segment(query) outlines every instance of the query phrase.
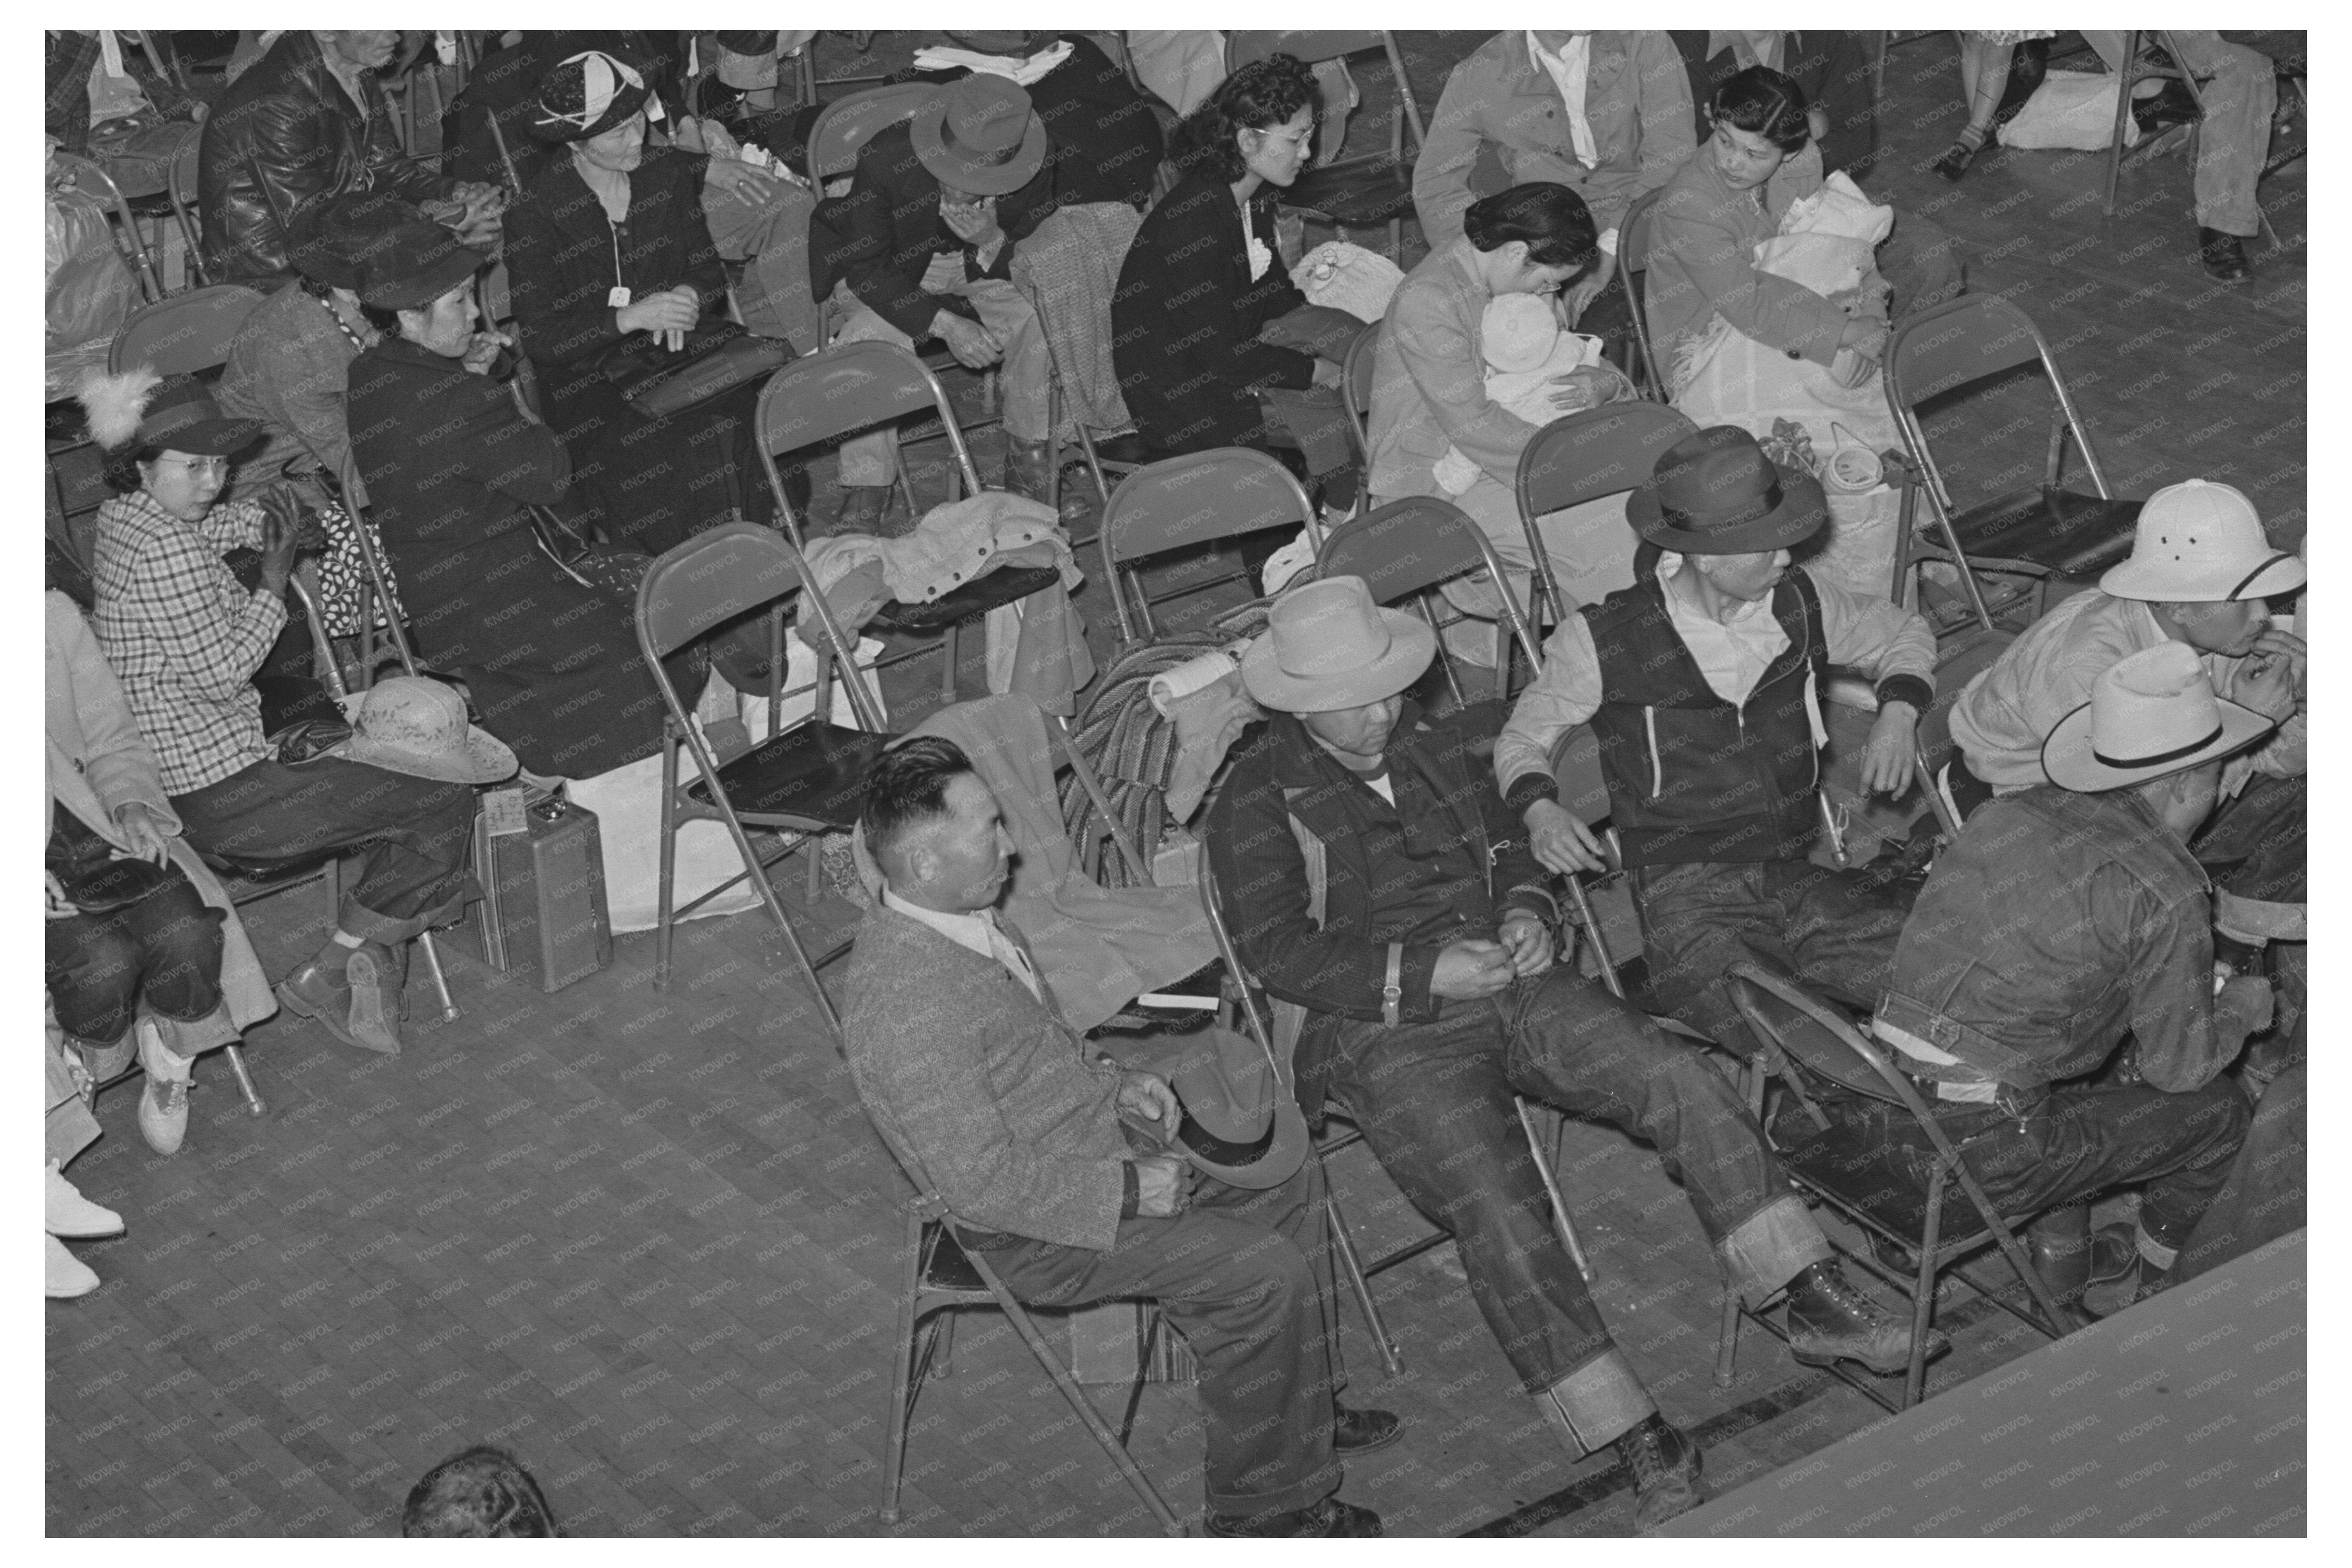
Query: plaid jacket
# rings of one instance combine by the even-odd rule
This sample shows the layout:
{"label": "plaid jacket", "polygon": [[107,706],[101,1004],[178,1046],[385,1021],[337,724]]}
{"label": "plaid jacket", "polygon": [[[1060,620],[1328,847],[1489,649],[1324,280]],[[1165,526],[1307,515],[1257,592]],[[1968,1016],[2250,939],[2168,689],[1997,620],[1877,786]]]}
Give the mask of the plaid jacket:
{"label": "plaid jacket", "polygon": [[221,557],[223,551],[261,543],[262,511],[253,501],[216,504],[199,523],[182,523],[142,491],[110,500],[100,509],[95,570],[95,628],[172,795],[184,795],[216,782],[269,755],[259,715],[261,698],[250,681],[288,619],[283,600],[245,589]]}

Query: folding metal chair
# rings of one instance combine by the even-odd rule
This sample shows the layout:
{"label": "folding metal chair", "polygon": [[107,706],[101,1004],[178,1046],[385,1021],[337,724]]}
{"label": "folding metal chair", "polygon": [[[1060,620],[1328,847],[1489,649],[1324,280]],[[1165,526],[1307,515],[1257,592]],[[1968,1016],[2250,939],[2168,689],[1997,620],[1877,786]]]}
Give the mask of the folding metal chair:
{"label": "folding metal chair", "polygon": [[404,674],[415,677],[424,669],[407,637],[389,566],[376,548],[366,517],[368,507],[367,491],[353,452],[347,450],[340,477],[342,504],[350,520],[364,573],[360,591],[357,685],[362,691],[372,687],[379,657],[374,639],[377,607],[381,605],[390,642]]}
{"label": "folding metal chair", "polygon": [[156,265],[142,237],[138,217],[115,181],[95,159],[58,151],[50,156],[58,172],[71,174],[74,185],[108,205],[116,220],[115,245],[142,289],[142,297],[152,302],[163,300],[165,294]]}
{"label": "folding metal chair", "polygon": [[1404,135],[1409,125],[1416,153],[1425,139],[1425,129],[1394,34],[1384,30],[1237,32],[1227,35],[1228,70],[1276,54],[1288,54],[1311,66],[1328,59],[1378,49],[1384,52],[1398,88],[1401,112],[1391,120],[1389,149],[1384,153],[1347,159],[1303,171],[1283,195],[1281,204],[1333,225],[1345,240],[1349,228],[1383,224],[1389,228],[1389,258],[1402,265],[1402,222],[1412,210],[1412,163],[1405,156]]}
{"label": "folding metal chair", "polygon": [[1474,572],[1486,571],[1501,597],[1501,615],[1496,624],[1495,699],[1509,697],[1512,644],[1517,641],[1531,671],[1540,667],[1540,651],[1506,578],[1504,568],[1483,531],[1454,504],[1432,497],[1412,497],[1399,500],[1335,527],[1318,553],[1318,571],[1324,577],[1351,574],[1365,579],[1375,602],[1387,605],[1410,597],[1439,636],[1438,658],[1455,702],[1466,700],[1453,657],[1445,648],[1442,628],[1471,618],[1459,614],[1440,617],[1437,585]]}
{"label": "folding metal chair", "polygon": [[[2153,157],[2167,145],[2170,132],[2151,136],[2127,154],[2123,139],[2127,117],[2132,111],[2134,88],[2140,82],[2152,79],[2179,79],[2198,109],[2199,118],[2178,129],[2185,133],[2185,152],[2192,169],[2199,158],[2205,106],[2200,83],[2186,64],[2174,33],[2168,29],[2150,33],[2127,31],[2123,34],[2123,58],[2104,191],[2103,214],[2111,217],[2115,214],[2119,175],[2126,161]],[[2161,43],[2171,63],[2168,66],[2141,58],[2141,47],[2151,36]],[[2258,226],[2274,247],[2281,242],[2267,216],[2257,204]],[[2263,173],[2266,174],[2279,165],[2266,161]]]}
{"label": "folding metal chair", "polygon": [[[1911,315],[1895,326],[1883,363],[1885,395],[1944,544],[1979,624],[1991,628],[1994,616],[1977,579],[1977,567],[2032,577],[2037,616],[2050,576],[2087,576],[2125,557],[2132,547],[2141,501],[2114,498],[2069,388],[2046,339],[2024,311],[1997,294],[1969,294]],[[2031,365],[2044,373],[2053,395],[2044,473],[2040,486],[2003,493],[1974,504],[1961,506],[1931,450],[1920,411],[1927,403]],[[2070,434],[2080,449],[2095,491],[2087,495],[2063,488],[2065,445]],[[1898,562],[1915,558],[1914,539],[1898,541]],[[1998,601],[2003,608],[2018,595]]]}
{"label": "folding metal chair", "polygon": [[[1516,477],[1517,499],[1538,591],[1531,595],[1531,616],[1537,625],[1558,625],[1576,608],[1559,589],[1538,526],[1539,518],[1575,505],[1633,489],[1650,477],[1661,454],[1697,428],[1685,414],[1658,403],[1637,402],[1614,404],[1563,416],[1540,429],[1523,449]],[[1628,573],[1639,542],[1629,528],[1621,542]]]}
{"label": "folding metal chair", "polygon": [[1350,344],[1342,365],[1342,398],[1360,471],[1355,513],[1360,516],[1379,504],[1370,492],[1371,458],[1369,431],[1372,388],[1381,330],[1381,323],[1374,322]]}
{"label": "folding metal chair", "polygon": [[1648,331],[1643,283],[1649,266],[1655,210],[1664,193],[1662,189],[1646,192],[1633,202],[1620,225],[1617,252],[1617,279],[1623,289],[1633,330],[1638,364],[1637,383],[1647,398],[1663,403],[1668,400],[1664,368],[1659,366]]}
{"label": "folding metal chair", "polygon": [[[948,499],[955,499],[958,479],[965,493],[977,496],[983,488],[949,398],[929,366],[908,350],[877,341],[837,345],[783,365],[765,383],[757,403],[755,423],[761,459],[781,519],[797,551],[804,538],[776,466],[775,456],[913,415],[930,414],[940,419],[956,464]],[[868,624],[873,628],[916,637],[919,646],[878,662],[877,669],[920,655],[936,646],[942,653],[941,701],[955,701],[959,629],[1060,579],[1055,567],[1003,568],[971,580],[928,605],[891,601]],[[896,467],[912,514],[921,513],[901,454]]]}
{"label": "folding metal chair", "polygon": [[118,330],[109,351],[109,372],[119,375],[144,364],[166,378],[215,370],[226,363],[236,332],[265,297],[260,292],[237,283],[201,287],[159,300],[130,313]]}
{"label": "folding metal chair", "polygon": [[917,1400],[931,1371],[945,1311],[992,1306],[1002,1312],[1085,1428],[1168,1536],[1181,1536],[1186,1529],[1101,1415],[1063,1360],[1048,1346],[1027,1310],[1002,1281],[982,1250],[965,1247],[954,1216],[917,1163],[886,1134],[883,1141],[917,1194],[907,1206],[907,1268],[899,1300],[880,1523],[897,1524],[908,1437]]}
{"label": "folding metal chair", "polygon": [[[737,520],[705,531],[656,558],[640,583],[635,615],[639,647],[665,701],[656,990],[667,990],[676,918],[748,877],[780,931],[828,1027],[838,1037],[839,1018],[781,904],[746,825],[793,834],[782,853],[831,831],[846,831],[856,823],[864,771],[887,743],[879,710],[799,552],[785,535]],[[669,654],[737,616],[762,607],[768,610],[771,722],[777,719],[784,671],[782,600],[805,589],[804,605],[830,655],[842,661],[845,682],[860,730],[829,723],[820,704],[807,718],[722,763],[694,718],[692,702],[679,694],[662,661]],[[725,824],[745,866],[744,871],[674,910],[675,837],[681,821],[713,819]],[[698,777],[681,785],[677,762],[681,743],[691,750]]]}
{"label": "folding metal chair", "polygon": [[[1925,1197],[1885,1180],[1867,1149],[1843,1159],[1805,1144],[1781,1153],[1783,1167],[1800,1185],[1916,1261],[1916,1274],[1907,1279],[1881,1263],[1870,1248],[1839,1248],[1857,1264],[1909,1294],[1913,1306],[1913,1349],[1899,1402],[1835,1363],[1835,1373],[1891,1413],[1909,1407],[1923,1395],[1926,1351],[1939,1274],[1989,1246],[1998,1247],[2042,1318],[2036,1320],[1952,1268],[1952,1277],[2051,1339],[2063,1336],[2066,1321],[2017,1239],[2012,1227],[2032,1215],[2004,1215],[1992,1205],[1961,1149],[1951,1142],[1912,1082],[1837,1012],[1794,981],[1744,962],[1733,964],[1727,978],[1732,999],[1759,1039],[1775,1047],[1793,1074],[1811,1073],[1822,1080],[1907,1111],[1937,1153]],[[1955,1182],[1975,1212],[1978,1225],[1955,1237],[1944,1235],[1944,1199]],[[1778,1335],[1781,1331],[1759,1316],[1755,1320]]]}
{"label": "folding metal chair", "polygon": [[1156,595],[1147,593],[1134,563],[1285,525],[1305,527],[1310,545],[1319,550],[1323,538],[1313,504],[1296,478],[1276,458],[1254,449],[1226,447],[1165,459],[1141,467],[1122,481],[1107,503],[1097,541],[1103,558],[1104,577],[1117,616],[1122,646],[1156,634],[1150,606],[1246,577],[1242,571],[1202,578],[1202,569],[1213,570],[1213,559],[1195,556],[1176,571],[1174,584]]}

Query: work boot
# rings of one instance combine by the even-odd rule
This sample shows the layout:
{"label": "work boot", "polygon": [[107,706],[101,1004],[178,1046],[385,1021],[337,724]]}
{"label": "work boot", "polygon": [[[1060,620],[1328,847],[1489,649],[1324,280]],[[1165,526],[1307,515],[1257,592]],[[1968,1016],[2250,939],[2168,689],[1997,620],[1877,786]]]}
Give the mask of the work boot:
{"label": "work boot", "polygon": [[[1905,1317],[1890,1311],[1856,1290],[1845,1278],[1836,1258],[1826,1258],[1807,1267],[1787,1287],[1789,1343],[1795,1357],[1801,1363],[1818,1366],[1850,1358],[1884,1375],[1906,1370],[1912,1347],[1911,1325]],[[1930,1328],[1926,1354],[1930,1360],[1949,1348],[1948,1337]]]}
{"label": "work boot", "polygon": [[1614,1445],[1622,1463],[1632,1474],[1636,1489],[1635,1522],[1637,1534],[1650,1534],[1669,1521],[1697,1507],[1702,1500],[1697,1486],[1702,1452],[1694,1439],[1654,1412],[1639,1425],[1616,1439]]}
{"label": "work boot", "polygon": [[188,1119],[188,1096],[192,1089],[193,1058],[178,1055],[163,1046],[160,1030],[152,1019],[142,1017],[135,1026],[141,1065],[145,1076],[136,1117],[143,1139],[155,1152],[167,1156],[178,1152],[184,1140]]}
{"label": "work boot", "polygon": [[92,1238],[121,1235],[125,1227],[121,1215],[88,1200],[60,1170],[57,1162],[49,1161],[46,1167],[46,1230],[54,1237]]}
{"label": "work boot", "polygon": [[[397,997],[388,1009],[383,994],[384,976],[392,970],[392,953],[381,944],[368,943],[354,950],[331,941],[275,988],[281,1003],[290,1011],[321,1024],[339,1040],[356,1048],[389,1055],[398,1055],[402,1045],[396,1028]],[[373,950],[367,965],[368,997],[362,1002],[352,970],[360,954]]]}
{"label": "work boot", "polygon": [[2088,1325],[2092,1316],[2082,1305],[2083,1296],[2092,1280],[2093,1247],[2087,1208],[2075,1205],[2041,1215],[2027,1226],[2024,1240],[2029,1259],[2059,1309],[2063,1327],[2070,1331]]}
{"label": "work boot", "polygon": [[2201,226],[2198,230],[2200,260],[2205,271],[2215,280],[2232,283],[2243,281],[2251,277],[2251,268],[2239,237]]}
{"label": "work boot", "polygon": [[834,527],[835,534],[873,535],[877,533],[887,510],[891,489],[887,484],[880,486],[844,486],[842,504]]}
{"label": "work boot", "polygon": [[2134,1226],[2124,1224],[2113,1224],[2099,1227],[2090,1238],[2088,1279],[2081,1299],[2081,1310],[2093,1319],[2106,1317],[2137,1300],[2144,1279],[2152,1270],[2137,1249]]}
{"label": "work boot", "polygon": [[53,1235],[45,1236],[47,1266],[45,1296],[49,1299],[69,1299],[85,1295],[97,1289],[100,1282],[99,1277]]}
{"label": "work boot", "polygon": [[1264,1538],[1378,1538],[1383,1534],[1379,1516],[1371,1510],[1347,1503],[1333,1496],[1306,1510],[1250,1516],[1208,1513],[1206,1521],[1207,1533],[1211,1536]]}
{"label": "work boot", "polygon": [[1049,505],[1053,505],[1049,442],[1045,440],[1028,441],[1010,437],[1001,474],[1000,489]]}
{"label": "work boot", "polygon": [[1334,1403],[1333,1445],[1335,1451],[1343,1455],[1361,1454],[1383,1448],[1397,1441],[1402,1436],[1402,1419],[1390,1411],[1375,1409],[1355,1410]]}

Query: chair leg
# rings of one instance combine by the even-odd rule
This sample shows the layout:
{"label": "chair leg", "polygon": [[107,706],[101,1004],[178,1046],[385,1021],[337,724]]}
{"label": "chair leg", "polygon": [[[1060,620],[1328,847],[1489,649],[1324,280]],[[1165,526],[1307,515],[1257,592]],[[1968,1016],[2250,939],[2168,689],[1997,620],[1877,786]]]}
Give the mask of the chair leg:
{"label": "chair leg", "polygon": [[915,1310],[919,1289],[922,1221],[909,1215],[910,1244],[908,1248],[908,1267],[899,1302],[895,1363],[879,1521],[887,1525],[898,1523],[899,1515],[898,1502],[907,1440],[912,1412],[912,1366],[914,1352]]}
{"label": "chair leg", "polygon": [[1742,1301],[1738,1288],[1727,1283],[1724,1286],[1722,1316],[1714,1376],[1715,1387],[1729,1388],[1735,1381],[1735,1363],[1737,1340],[1740,1323]]}
{"label": "chair leg", "polygon": [[950,624],[945,630],[941,637],[942,668],[940,687],[940,698],[943,704],[953,704],[958,698],[957,682],[959,654],[959,639],[958,627]]}
{"label": "chair leg", "polygon": [[1047,1345],[1025,1310],[997,1277],[982,1254],[970,1254],[972,1263],[1030,1352],[1123,1478],[1171,1537],[1183,1534],[1181,1523],[1113,1433],[1065,1364]]}
{"label": "chair leg", "polygon": [[1923,1397],[1927,1337],[1934,1305],[1941,1204],[1946,1186],[1946,1173],[1939,1164],[1930,1182],[1921,1241],[1919,1270],[1914,1291],[1912,1342],[1901,1408],[1907,1409]]}
{"label": "chair leg", "polygon": [[233,1042],[225,1047],[225,1053],[235,1075],[250,1115],[257,1118],[266,1115],[267,1106],[256,1089],[240,1043]]}
{"label": "chair leg", "polygon": [[1597,1278],[1576,1233],[1550,1161],[1535,1127],[1533,1112],[1525,1097],[1515,1095],[1515,1102],[1524,1132],[1550,1201],[1556,1231],[1588,1287],[1596,1283]]}
{"label": "chair leg", "polygon": [[460,1011],[455,1004],[448,987],[432,933],[427,931],[419,932],[417,945],[425,960],[427,971],[437,995],[445,1022],[456,1022],[460,1016]]}
{"label": "chair leg", "polygon": [[676,851],[678,741],[665,723],[661,784],[662,805],[659,830],[656,944],[654,987],[657,993],[667,990],[674,934],[674,878]]}
{"label": "chair leg", "polygon": [[1327,1226],[1343,1271],[1376,1344],[1388,1375],[1395,1378],[1402,1371],[1401,1353],[1381,1314],[1361,1266],[1360,1257],[1336,1198],[1329,1194],[1327,1180],[1326,1211]]}

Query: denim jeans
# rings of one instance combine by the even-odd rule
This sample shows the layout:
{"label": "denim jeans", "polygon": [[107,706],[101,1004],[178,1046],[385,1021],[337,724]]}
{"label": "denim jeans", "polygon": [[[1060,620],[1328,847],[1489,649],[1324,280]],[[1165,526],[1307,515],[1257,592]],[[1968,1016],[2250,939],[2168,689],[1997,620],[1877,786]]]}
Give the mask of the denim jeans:
{"label": "denim jeans", "polygon": [[45,931],[47,983],[59,1026],[76,1040],[110,1046],[130,1032],[142,994],[153,1014],[187,1024],[205,1019],[219,1007],[224,915],[205,906],[194,885],[182,877],[172,885],[112,912],[47,921]]}
{"label": "denim jeans", "polygon": [[1680,1179],[1732,1282],[1757,1302],[1830,1249],[1784,1178],[1736,1089],[1697,1048],[1666,1035],[1643,1013],[1558,966],[1485,1001],[1445,1000],[1436,1022],[1397,1026],[1350,1021],[1338,1028],[1329,1090],[1411,1202],[1454,1236],[1475,1300],[1529,1394],[1550,1390],[1561,1401],[1580,1439],[1589,1449],[1636,1423],[1652,1409],[1550,1223],[1548,1194],[1516,1114],[1514,1091],[1619,1127],[1655,1144],[1669,1173]]}
{"label": "denim jeans", "polygon": [[358,875],[345,880],[340,925],[352,935],[394,944],[453,916],[467,900],[480,894],[466,867],[476,808],[472,785],[420,778],[336,757],[322,757],[293,766],[266,758],[209,785],[172,798],[189,843],[205,854],[262,868],[296,867],[338,853],[360,857]]}
{"label": "denim jeans", "polygon": [[1342,1476],[1331,1446],[1335,1399],[1340,1382],[1336,1303],[1319,1163],[1311,1157],[1286,1184],[1259,1192],[1195,1176],[1188,1210],[1173,1217],[1123,1219],[1111,1250],[1098,1251],[1028,1239],[982,1254],[1017,1300],[1037,1306],[1068,1309],[1114,1298],[1151,1297],[1184,1338],[1200,1365],[1200,1394],[1207,1419],[1206,1491],[1212,1510],[1238,1516],[1309,1508],[1337,1491]]}
{"label": "denim jeans", "polygon": [[[1964,1156],[1994,1206],[2012,1216],[2085,1201],[2120,1184],[2144,1184],[2139,1226],[2156,1242],[2177,1248],[2221,1188],[2250,1122],[2246,1100],[2230,1079],[2217,1078],[2200,1090],[2170,1094],[2142,1084],[2102,1082],[2061,1088],[2015,1116],[1991,1105],[1931,1101],[1937,1121]],[[1815,1097],[1832,1127],[1816,1137],[1809,1119],[1783,1110],[1777,1122],[1790,1163],[1801,1171],[1819,1160],[1833,1161],[1849,1173],[1838,1184],[1850,1188],[1872,1173],[1890,1177],[1924,1194],[1937,1155],[1924,1131],[1904,1107],[1827,1089]],[[1943,1222],[1947,1237],[1975,1230],[1979,1223],[1965,1194],[1955,1182],[1948,1186]]]}
{"label": "denim jeans", "polygon": [[[1031,443],[1045,441],[1049,434],[1049,363],[1045,337],[1034,308],[1012,283],[996,278],[961,282],[948,291],[971,305],[982,325],[1004,346],[999,367],[1005,433],[1012,440]],[[878,433],[855,436],[841,443],[839,481],[845,487],[881,487],[893,482],[892,432],[887,429]],[[845,280],[836,283],[832,300],[841,321],[832,341],[835,344],[878,340],[913,350],[916,342],[857,300]]]}
{"label": "denim jeans", "polygon": [[1633,873],[1654,992],[1662,1008],[1728,1048],[1744,1052],[1752,1043],[1722,981],[1731,963],[1745,961],[1803,980],[1864,1008],[1875,1007],[1890,984],[1896,943],[1909,912],[1909,898],[1893,889],[1874,888],[1860,871],[1826,868],[1802,860],[1748,864],[1702,863],[1637,868]]}

